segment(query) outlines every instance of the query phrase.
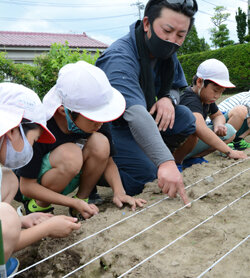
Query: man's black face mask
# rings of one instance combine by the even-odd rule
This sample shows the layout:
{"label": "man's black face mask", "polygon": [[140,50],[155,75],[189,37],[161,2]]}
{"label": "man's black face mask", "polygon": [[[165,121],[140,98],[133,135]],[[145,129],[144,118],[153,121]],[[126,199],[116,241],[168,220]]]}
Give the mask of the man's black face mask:
{"label": "man's black face mask", "polygon": [[153,57],[163,59],[167,59],[170,57],[177,51],[180,46],[180,45],[171,42],[166,40],[164,40],[158,37],[154,31],[152,26],[150,24],[151,34],[150,40],[147,36],[147,34],[145,34],[145,38],[146,44],[150,52],[153,56]]}

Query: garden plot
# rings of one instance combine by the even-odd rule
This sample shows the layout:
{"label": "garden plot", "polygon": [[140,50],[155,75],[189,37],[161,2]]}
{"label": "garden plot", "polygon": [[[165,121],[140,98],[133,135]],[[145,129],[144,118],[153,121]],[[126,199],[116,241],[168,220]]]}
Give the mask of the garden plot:
{"label": "garden plot", "polygon": [[[248,237],[250,233],[250,166],[250,160],[240,161],[229,160],[221,157],[217,153],[207,156],[209,163],[200,165],[194,165],[183,172],[187,193],[192,204],[192,208],[185,208],[180,199],[169,199],[158,190],[157,182],[148,183],[140,197],[146,199],[148,203],[144,209],[133,212],[127,207],[118,210],[111,202],[113,196],[108,188],[99,188],[100,193],[106,202],[100,207],[100,214],[82,223],[81,229],[65,239],[46,239],[31,247],[25,249],[17,254],[21,264],[20,271],[25,270],[16,277],[145,277],[249,277],[250,269],[250,253],[249,249],[250,241]],[[66,209],[57,207],[55,213],[67,213]]]}

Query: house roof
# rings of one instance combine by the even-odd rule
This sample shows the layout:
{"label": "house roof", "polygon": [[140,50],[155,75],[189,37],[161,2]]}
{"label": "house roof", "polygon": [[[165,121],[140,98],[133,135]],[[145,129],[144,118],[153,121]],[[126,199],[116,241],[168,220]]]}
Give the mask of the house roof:
{"label": "house roof", "polygon": [[70,34],[52,33],[30,32],[26,32],[4,31],[0,31],[0,46],[5,46],[36,47],[50,47],[54,43],[58,43],[65,44],[65,41],[67,41],[70,47],[94,48],[106,48],[109,46],[105,44],[86,35],[86,33],[80,34]]}

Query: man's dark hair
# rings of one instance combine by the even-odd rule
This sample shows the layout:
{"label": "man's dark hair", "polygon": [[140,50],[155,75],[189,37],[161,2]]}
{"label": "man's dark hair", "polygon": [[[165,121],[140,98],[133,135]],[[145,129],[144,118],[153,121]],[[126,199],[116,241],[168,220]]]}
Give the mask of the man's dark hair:
{"label": "man's dark hair", "polygon": [[23,118],[21,122],[24,132],[25,136],[29,130],[35,129],[39,127],[40,127],[40,125],[35,123],[33,123],[29,120]]}
{"label": "man's dark hair", "polygon": [[[213,83],[217,85],[217,84],[210,80],[205,79],[204,82],[204,87],[206,88],[208,84]],[[196,85],[197,83],[197,79],[199,78],[196,74],[193,78],[192,83],[192,85]]]}
{"label": "man's dark hair", "polygon": [[144,13],[144,17],[147,16],[150,24],[152,25],[155,19],[159,17],[160,17],[162,9],[164,8],[168,8],[179,13],[181,13],[189,17],[190,17],[190,22],[189,31],[192,27],[194,23],[194,15],[197,11],[198,10],[198,6],[196,0],[192,0],[193,2],[193,6],[192,8],[187,5],[185,0],[182,4],[178,3],[174,4],[170,3],[169,4],[167,0],[149,0],[146,6]]}

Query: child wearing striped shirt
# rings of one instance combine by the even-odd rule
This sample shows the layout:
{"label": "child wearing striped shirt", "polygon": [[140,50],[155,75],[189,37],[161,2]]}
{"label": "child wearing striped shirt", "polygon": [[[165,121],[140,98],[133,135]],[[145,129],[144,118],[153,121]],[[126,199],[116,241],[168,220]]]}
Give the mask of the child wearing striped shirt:
{"label": "child wearing striped shirt", "polygon": [[232,149],[239,150],[244,150],[250,148],[250,144],[245,139],[250,133],[250,91],[242,92],[229,97],[223,101],[218,105],[219,110],[223,113],[226,120],[231,119],[231,123],[237,131],[236,135],[233,141],[229,145]]}

